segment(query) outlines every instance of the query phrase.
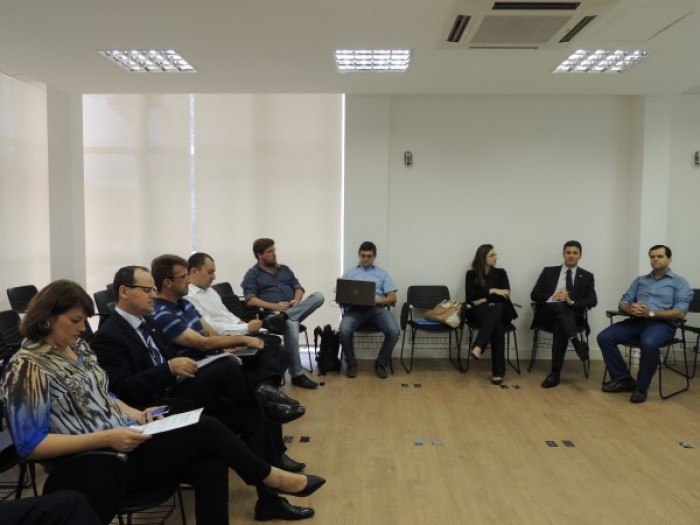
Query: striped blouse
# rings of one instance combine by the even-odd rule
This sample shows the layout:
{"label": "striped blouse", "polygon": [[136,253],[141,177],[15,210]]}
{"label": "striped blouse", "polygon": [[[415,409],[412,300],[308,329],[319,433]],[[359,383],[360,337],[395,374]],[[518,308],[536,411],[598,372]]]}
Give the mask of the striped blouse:
{"label": "striped blouse", "polygon": [[25,340],[21,349],[12,358],[0,386],[0,395],[5,401],[9,424],[15,445],[20,456],[27,457],[49,433],[80,435],[123,426],[132,423],[115,400],[108,392],[107,374],[98,366],[96,357],[88,345],[81,340],[74,349],[78,356],[78,360],[69,359],[43,341],[35,342]]}

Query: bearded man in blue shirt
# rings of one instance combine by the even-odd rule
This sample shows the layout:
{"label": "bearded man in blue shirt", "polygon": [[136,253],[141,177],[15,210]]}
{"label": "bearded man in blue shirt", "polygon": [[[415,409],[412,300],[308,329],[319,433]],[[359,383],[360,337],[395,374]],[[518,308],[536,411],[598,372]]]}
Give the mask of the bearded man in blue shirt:
{"label": "bearded man in blue shirt", "polygon": [[352,378],[357,377],[357,363],[354,351],[354,333],[361,326],[371,326],[376,328],[384,334],[384,340],[374,365],[376,375],[382,379],[387,378],[386,366],[388,365],[394,347],[400,335],[400,330],[396,321],[387,308],[397,302],[397,287],[387,272],[374,264],[377,253],[375,244],[367,241],[362,243],[358,251],[359,264],[343,274],[342,278],[367,281],[374,281],[376,285],[375,306],[349,306],[345,308],[338,334],[346,359],[347,369],[347,377]]}
{"label": "bearded man in blue shirt", "polygon": [[[619,306],[620,313],[627,314],[630,318],[612,325],[601,332],[597,339],[612,380],[601,388],[605,393],[632,392],[630,399],[631,403],[641,403],[646,400],[648,388],[658,367],[660,356],[660,347],[671,341],[675,334],[678,322],[685,318],[693,295],[693,291],[686,279],[674,273],[669,267],[672,261],[672,250],[663,244],[650,247],[649,256],[652,271],[635,279],[622,297]],[[640,349],[639,369],[636,382],[631,376],[617,345],[629,340],[638,340]]]}

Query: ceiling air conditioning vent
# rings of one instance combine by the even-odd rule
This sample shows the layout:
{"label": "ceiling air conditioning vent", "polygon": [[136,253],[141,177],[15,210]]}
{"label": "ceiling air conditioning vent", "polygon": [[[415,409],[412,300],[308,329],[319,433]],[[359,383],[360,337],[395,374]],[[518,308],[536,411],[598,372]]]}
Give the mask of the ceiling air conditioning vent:
{"label": "ceiling air conditioning vent", "polygon": [[453,25],[447,38],[447,41],[455,43],[460,41],[469,22],[471,17],[467,15],[456,15]]}
{"label": "ceiling air conditioning vent", "polygon": [[565,43],[570,41],[581,31],[592,21],[596,18],[595,14],[590,16],[586,16],[581,19],[570,31],[559,40],[560,43]]}
{"label": "ceiling air conditioning vent", "polygon": [[502,1],[504,2],[494,2],[492,9],[495,10],[574,10],[578,8],[581,2],[526,2],[528,1],[520,2],[512,1],[508,2]]}

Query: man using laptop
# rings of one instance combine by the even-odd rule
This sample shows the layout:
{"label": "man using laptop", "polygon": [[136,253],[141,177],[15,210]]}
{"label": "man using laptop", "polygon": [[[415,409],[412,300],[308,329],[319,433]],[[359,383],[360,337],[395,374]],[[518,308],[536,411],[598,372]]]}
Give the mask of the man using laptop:
{"label": "man using laptop", "polygon": [[357,375],[357,363],[354,351],[354,333],[361,326],[371,326],[384,333],[384,340],[374,365],[376,375],[383,380],[387,378],[386,366],[391,358],[391,354],[400,334],[399,326],[391,314],[388,308],[397,302],[397,287],[386,271],[374,265],[376,254],[376,247],[374,243],[365,240],[360,246],[358,253],[359,264],[355,267],[346,271],[341,278],[362,281],[372,281],[376,282],[374,305],[370,306],[354,305],[341,305],[345,307],[338,335],[345,355],[347,367],[347,377],[354,379]]}

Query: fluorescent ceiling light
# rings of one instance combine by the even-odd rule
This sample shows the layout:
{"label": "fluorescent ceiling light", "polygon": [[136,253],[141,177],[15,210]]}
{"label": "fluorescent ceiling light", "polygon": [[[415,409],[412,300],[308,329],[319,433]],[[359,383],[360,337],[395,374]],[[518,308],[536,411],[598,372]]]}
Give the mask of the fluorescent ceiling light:
{"label": "fluorescent ceiling light", "polygon": [[103,56],[111,59],[122,67],[132,72],[197,72],[194,68],[174,50],[156,50],[152,49],[140,50],[126,50],[111,49],[100,51]]}
{"label": "fluorescent ceiling light", "polygon": [[364,71],[394,71],[403,72],[408,69],[411,56],[411,50],[336,50],[335,55],[336,65],[339,72]]}
{"label": "fluorescent ceiling light", "polygon": [[592,50],[579,49],[562,61],[551,73],[620,73],[630,68],[646,57],[649,53],[645,50],[606,50],[602,49]]}

